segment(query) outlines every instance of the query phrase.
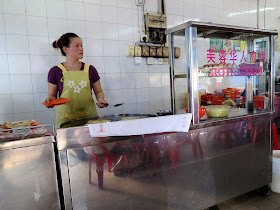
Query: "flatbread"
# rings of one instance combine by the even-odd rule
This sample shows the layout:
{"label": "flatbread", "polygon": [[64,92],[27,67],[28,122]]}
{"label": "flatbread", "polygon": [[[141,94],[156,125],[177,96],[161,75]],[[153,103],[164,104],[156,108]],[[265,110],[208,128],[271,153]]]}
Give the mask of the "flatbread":
{"label": "flatbread", "polygon": [[2,128],[10,129],[13,128],[17,128],[22,127],[31,126],[31,124],[35,121],[29,120],[23,120],[25,121],[17,122],[10,122],[8,121],[1,125]]}

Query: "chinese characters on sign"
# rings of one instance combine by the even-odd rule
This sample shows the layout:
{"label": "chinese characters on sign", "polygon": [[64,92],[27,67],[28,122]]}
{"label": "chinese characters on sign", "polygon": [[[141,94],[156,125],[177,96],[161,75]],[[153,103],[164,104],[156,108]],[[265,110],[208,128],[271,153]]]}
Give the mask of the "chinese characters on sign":
{"label": "chinese characters on sign", "polygon": [[[257,53],[253,51],[254,52],[250,52],[250,57],[249,63],[251,64],[246,64],[247,62],[243,49],[242,53],[242,57],[240,61],[240,63],[244,64],[245,65],[239,67],[237,72],[233,72],[233,68],[211,68],[211,73],[209,76],[215,77],[224,76],[243,76],[248,75],[246,76],[257,75],[262,75],[262,65],[259,66],[254,64],[256,64],[257,57]],[[215,50],[211,49],[209,49],[207,54],[208,63],[216,64],[215,63]],[[219,50],[219,59],[220,63],[225,64],[226,62],[226,51],[224,50]],[[230,53],[230,59],[233,65],[237,65],[234,62],[237,61],[237,55],[236,51],[232,50]],[[261,51],[260,53],[259,51],[259,61],[262,63],[266,62],[265,61],[265,52]]]}

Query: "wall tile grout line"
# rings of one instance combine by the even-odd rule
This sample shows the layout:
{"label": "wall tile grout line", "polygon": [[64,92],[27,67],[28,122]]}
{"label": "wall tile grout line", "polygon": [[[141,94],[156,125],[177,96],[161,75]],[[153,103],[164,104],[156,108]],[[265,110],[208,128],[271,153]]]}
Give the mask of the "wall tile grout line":
{"label": "wall tile grout line", "polygon": [[[7,40],[6,33],[6,27],[5,20],[4,11],[3,12],[3,17],[4,25],[4,29],[5,45],[7,57],[8,66],[9,76],[10,88],[11,94],[10,92],[11,105],[13,113],[13,121],[14,119],[14,107],[13,103],[12,88],[11,84],[10,69],[9,63],[8,52]],[[3,11],[4,9],[4,3],[2,0],[2,5]]]}

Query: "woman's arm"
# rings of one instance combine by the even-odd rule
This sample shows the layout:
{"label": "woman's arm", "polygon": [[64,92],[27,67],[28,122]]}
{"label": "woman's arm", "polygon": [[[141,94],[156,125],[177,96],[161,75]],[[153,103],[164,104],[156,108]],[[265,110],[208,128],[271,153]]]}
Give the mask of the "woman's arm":
{"label": "woman's arm", "polygon": [[[45,101],[48,103],[51,101],[49,100],[56,99],[58,90],[57,85],[50,83],[48,83],[48,95]],[[53,108],[53,106],[50,106],[46,105],[47,108]]]}
{"label": "woman's arm", "polygon": [[104,100],[105,96],[101,86],[100,80],[99,80],[93,84],[93,89],[96,96],[96,98],[98,102],[98,104],[97,104],[99,108],[103,108],[106,107],[107,101]]}

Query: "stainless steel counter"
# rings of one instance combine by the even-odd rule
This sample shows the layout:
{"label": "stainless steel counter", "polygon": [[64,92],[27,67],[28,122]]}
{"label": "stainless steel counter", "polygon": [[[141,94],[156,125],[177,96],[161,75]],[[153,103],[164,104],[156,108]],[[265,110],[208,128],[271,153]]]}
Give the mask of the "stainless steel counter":
{"label": "stainless steel counter", "polygon": [[58,187],[57,175],[55,159],[54,146],[55,141],[54,136],[46,136],[37,138],[18,140],[14,141],[0,142],[0,181],[1,185],[0,192],[0,209],[19,209],[23,210],[40,209],[60,209],[60,203]]}
{"label": "stainless steel counter", "polygon": [[[183,209],[203,209],[265,185],[271,182],[271,129],[273,117],[273,113],[261,113],[256,115],[232,118],[225,120],[207,122],[192,126],[188,133],[170,133],[125,137],[91,138],[87,127],[76,127],[57,130],[57,139],[61,162],[64,196],[64,201],[67,209]],[[116,167],[112,170],[110,161],[114,163],[119,161]]]}

